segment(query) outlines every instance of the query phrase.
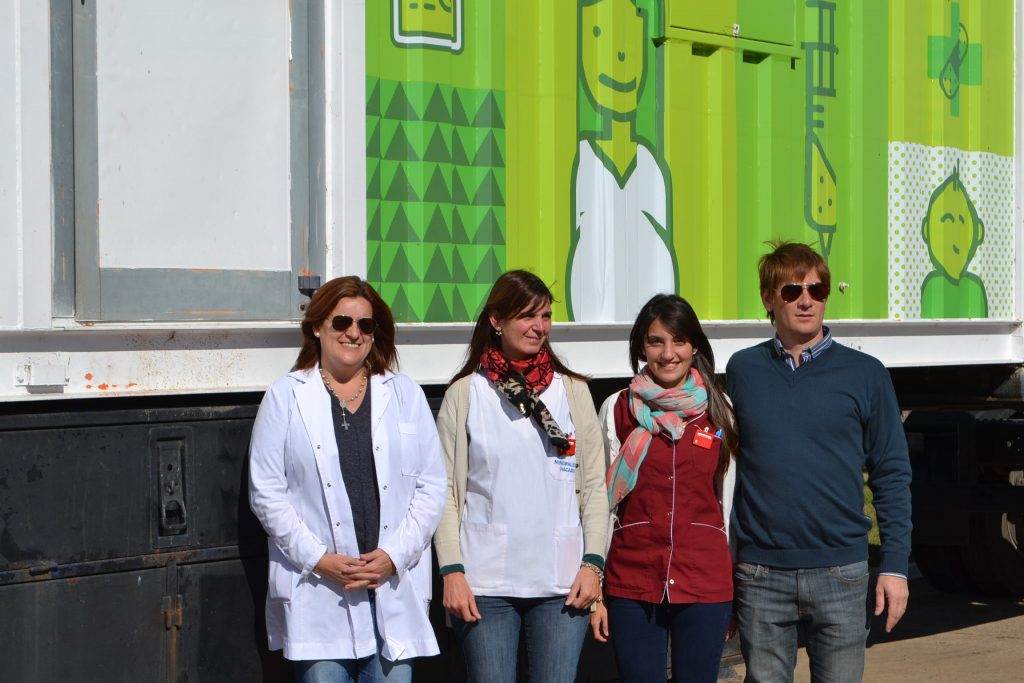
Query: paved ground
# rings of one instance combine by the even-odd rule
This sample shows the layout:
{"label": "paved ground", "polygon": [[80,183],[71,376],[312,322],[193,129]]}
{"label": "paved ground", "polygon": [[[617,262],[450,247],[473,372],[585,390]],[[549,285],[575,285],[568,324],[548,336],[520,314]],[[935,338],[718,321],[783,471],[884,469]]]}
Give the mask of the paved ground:
{"label": "paved ground", "polygon": [[[1024,600],[945,594],[931,588],[922,578],[912,578],[910,607],[906,616],[891,634],[884,634],[881,624],[874,622],[866,656],[865,682],[894,683],[1001,683],[1024,680]],[[741,663],[723,670],[720,681],[741,681],[745,669]],[[795,683],[810,682],[805,653],[801,647]]]}

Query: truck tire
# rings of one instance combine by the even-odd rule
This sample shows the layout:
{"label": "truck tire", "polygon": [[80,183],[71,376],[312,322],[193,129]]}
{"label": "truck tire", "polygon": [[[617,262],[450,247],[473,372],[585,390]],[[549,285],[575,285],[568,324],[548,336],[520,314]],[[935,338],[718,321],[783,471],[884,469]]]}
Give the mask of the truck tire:
{"label": "truck tire", "polygon": [[1021,514],[975,513],[972,520],[971,545],[963,550],[962,555],[967,571],[981,592],[995,595],[1024,596],[1024,551],[1019,543],[1024,540],[1024,518]]}
{"label": "truck tire", "polygon": [[969,593],[977,590],[966,567],[961,554],[961,547],[949,545],[936,545],[914,544],[912,556],[918,569],[930,585],[939,590],[954,593]]}

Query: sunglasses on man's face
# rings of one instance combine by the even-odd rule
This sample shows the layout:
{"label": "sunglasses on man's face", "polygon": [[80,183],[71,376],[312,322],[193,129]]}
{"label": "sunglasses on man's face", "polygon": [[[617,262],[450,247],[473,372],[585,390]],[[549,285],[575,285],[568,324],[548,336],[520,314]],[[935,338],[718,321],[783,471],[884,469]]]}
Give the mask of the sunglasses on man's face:
{"label": "sunglasses on man's face", "polygon": [[826,300],[830,292],[829,287],[821,282],[815,282],[811,283],[793,283],[782,285],[779,290],[780,295],[783,300],[788,303],[796,301],[801,295],[803,290],[806,289],[811,297],[816,301],[821,302]]}
{"label": "sunglasses on man's face", "polygon": [[341,332],[348,330],[355,321],[360,332],[366,335],[370,335],[374,333],[377,328],[377,323],[375,319],[371,318],[361,318],[356,320],[352,317],[347,315],[336,315],[331,320],[331,324],[334,330]]}

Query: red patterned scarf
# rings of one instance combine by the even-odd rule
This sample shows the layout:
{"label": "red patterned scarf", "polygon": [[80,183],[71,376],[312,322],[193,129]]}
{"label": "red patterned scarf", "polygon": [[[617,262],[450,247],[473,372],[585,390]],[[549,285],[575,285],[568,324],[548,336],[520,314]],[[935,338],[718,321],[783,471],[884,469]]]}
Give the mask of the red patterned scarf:
{"label": "red patterned scarf", "polygon": [[554,446],[562,452],[569,450],[570,442],[553,418],[539,396],[550,384],[553,378],[554,370],[552,359],[547,349],[543,348],[533,357],[524,361],[514,361],[507,359],[496,347],[489,347],[480,357],[480,367],[486,372],[487,378],[520,412],[524,416],[533,417],[545,432]]}

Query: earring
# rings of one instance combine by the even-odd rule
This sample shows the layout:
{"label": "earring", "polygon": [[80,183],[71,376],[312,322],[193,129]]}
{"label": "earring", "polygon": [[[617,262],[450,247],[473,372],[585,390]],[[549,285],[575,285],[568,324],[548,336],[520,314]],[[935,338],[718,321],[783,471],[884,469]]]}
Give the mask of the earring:
{"label": "earring", "polygon": [[314,337],[319,338],[320,336],[320,334],[318,333],[314,333]]}
{"label": "earring", "polygon": [[495,328],[495,330],[494,331],[496,336],[501,337],[502,335],[502,331],[501,329]]}

